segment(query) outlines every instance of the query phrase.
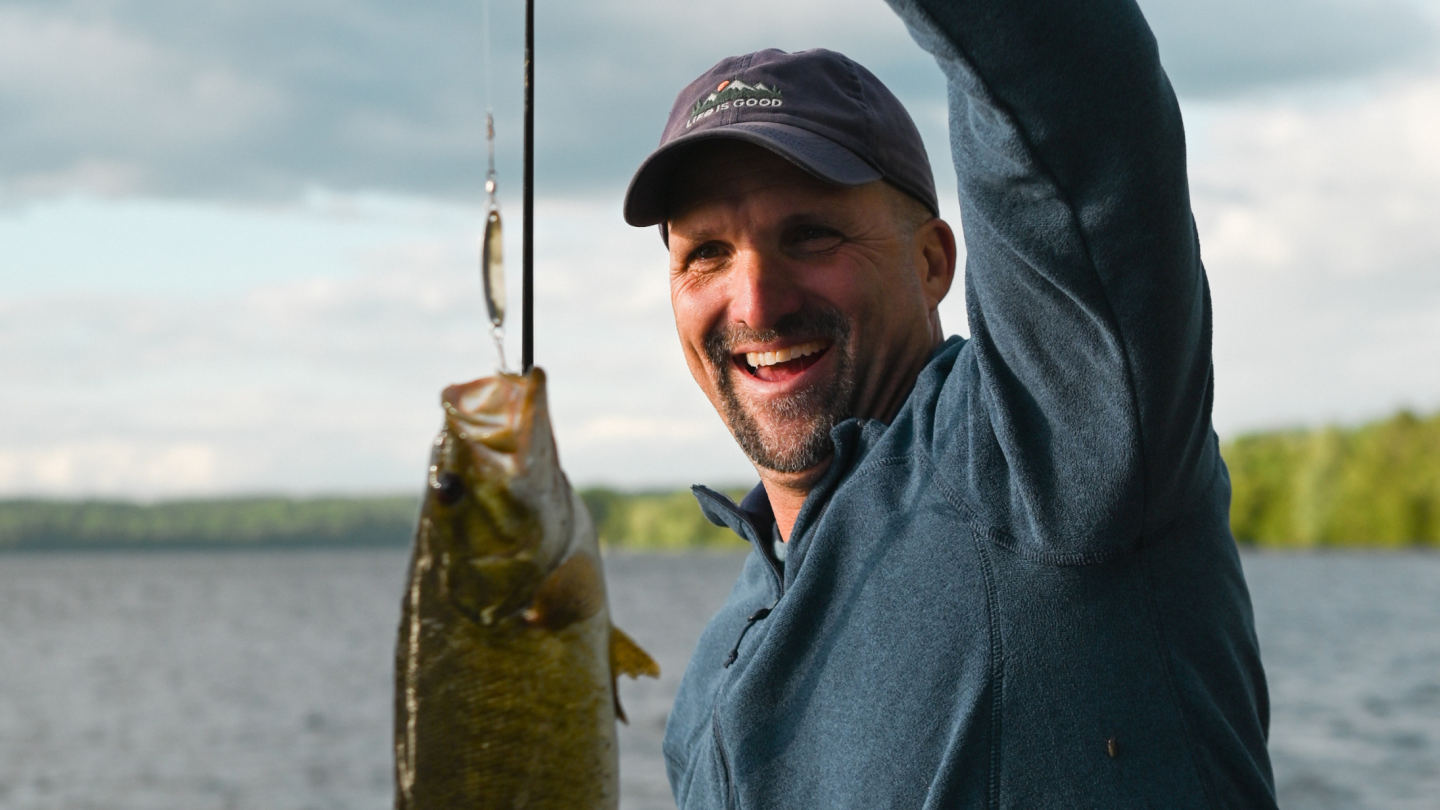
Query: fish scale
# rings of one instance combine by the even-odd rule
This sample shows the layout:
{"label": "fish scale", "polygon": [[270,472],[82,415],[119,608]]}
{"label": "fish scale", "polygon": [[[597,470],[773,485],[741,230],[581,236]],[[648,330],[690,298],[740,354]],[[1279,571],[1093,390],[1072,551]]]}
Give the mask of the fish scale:
{"label": "fish scale", "polygon": [[559,468],[546,406],[544,373],[537,368],[524,375],[503,374],[446,389],[441,398],[448,416],[434,447],[429,482],[417,529],[396,650],[396,807],[400,810],[553,808],[611,810],[619,805],[615,678],[620,674],[659,676],[656,663],[610,622],[596,535],[590,517]]}

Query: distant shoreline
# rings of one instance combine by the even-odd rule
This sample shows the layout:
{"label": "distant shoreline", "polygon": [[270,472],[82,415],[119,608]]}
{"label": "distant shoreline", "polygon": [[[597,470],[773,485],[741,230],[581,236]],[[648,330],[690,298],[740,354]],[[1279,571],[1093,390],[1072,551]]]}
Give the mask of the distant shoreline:
{"label": "distant shoreline", "polygon": [[[1440,549],[1440,412],[1424,418],[1402,411],[1388,419],[1352,428],[1271,431],[1240,436],[1220,447],[1229,472],[1232,496],[1230,518],[1232,532],[1242,549]],[[258,497],[166,501],[149,505],[123,501],[31,499],[0,501],[0,550],[107,550],[255,548],[406,548],[411,541],[420,505],[419,493],[383,496],[302,498]],[[730,530],[709,524],[688,490],[631,492],[594,487],[579,491],[591,514],[603,548],[639,550],[742,549],[747,545]]]}
{"label": "distant shoreline", "polygon": [[1348,428],[1331,426],[1306,430],[1282,430],[1244,435],[1225,443],[1220,449],[1229,471],[1232,493],[1230,520],[1232,532],[1240,544],[1268,548],[1356,548],[1393,549],[1440,547],[1440,413],[1421,417],[1404,410],[1386,419]]}
{"label": "distant shoreline", "polygon": [[[94,553],[141,554],[187,553],[300,552],[360,552],[375,551],[408,552],[413,541],[408,536],[404,542],[367,543],[359,542],[310,542],[258,543],[228,542],[175,542],[160,544],[123,543],[61,544],[38,546],[0,546],[0,559],[12,555],[66,555]],[[1426,544],[1325,546],[1236,544],[1241,556],[1382,556],[1405,555],[1427,556],[1440,555],[1440,546]],[[640,555],[664,555],[694,553],[727,554],[748,552],[750,545],[737,542],[720,545],[670,546],[640,546],[609,544],[602,545],[603,554]]]}
{"label": "distant shoreline", "polygon": [[[249,497],[163,501],[151,504],[106,500],[23,499],[0,501],[0,552],[46,552],[256,549],[409,548],[421,505],[418,496],[395,496],[303,498]],[[688,491],[625,493],[596,487],[580,492],[594,520],[603,547],[650,550],[746,548],[745,543],[728,530],[710,525]]]}
{"label": "distant shoreline", "polygon": [[412,538],[406,537],[403,542],[391,541],[375,542],[340,540],[231,541],[185,541],[143,542],[132,541],[112,542],[57,542],[42,544],[0,546],[0,556],[32,554],[82,554],[96,552],[134,553],[138,554],[180,552],[190,553],[265,551],[358,551],[379,550],[404,551],[410,548]]}
{"label": "distant shoreline", "polygon": [[152,504],[95,500],[0,500],[0,550],[161,549],[239,547],[366,547],[403,546],[409,543],[418,510],[417,498],[404,496],[360,498],[320,498],[300,499],[264,497],[169,501]]}

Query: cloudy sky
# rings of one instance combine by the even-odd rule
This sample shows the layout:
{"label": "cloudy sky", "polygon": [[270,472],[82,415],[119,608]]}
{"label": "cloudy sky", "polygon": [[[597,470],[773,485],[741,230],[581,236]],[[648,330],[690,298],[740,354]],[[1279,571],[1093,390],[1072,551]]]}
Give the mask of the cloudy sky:
{"label": "cloudy sky", "polygon": [[[480,2],[345,0],[0,0],[0,495],[167,497],[213,494],[409,491],[419,482],[441,386],[494,370],[474,268],[484,166],[485,46]],[[1217,427],[1223,436],[1272,426],[1364,421],[1399,408],[1440,409],[1440,0],[1148,0],[1143,3],[1182,101],[1189,135],[1192,190],[1216,311]],[[692,0],[539,0],[538,23],[537,359],[549,372],[562,457],[576,482],[631,487],[748,481],[754,476],[687,375],[672,332],[662,249],[654,232],[625,227],[618,206],[629,173],[652,147],[677,89],[722,56],[763,48],[835,47],[869,66],[904,99],[924,131],[944,197],[953,199],[954,179],[945,140],[944,90],[938,72],[880,0],[699,3]],[[521,0],[493,0],[492,94],[510,255],[517,257]],[[966,331],[957,294],[943,310],[948,329]]]}

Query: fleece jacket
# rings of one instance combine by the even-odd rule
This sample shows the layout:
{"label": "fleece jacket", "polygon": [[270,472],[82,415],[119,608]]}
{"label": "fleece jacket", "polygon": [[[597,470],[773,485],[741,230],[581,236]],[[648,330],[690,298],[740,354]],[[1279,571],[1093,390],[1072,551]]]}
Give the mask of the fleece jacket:
{"label": "fleece jacket", "polygon": [[834,459],[797,516],[782,565],[769,550],[774,519],[762,487],[738,504],[710,489],[694,488],[705,514],[755,544],[733,591],[698,640],[667,725],[664,752],[676,802],[682,810],[789,808],[1025,808],[1274,808],[1273,778],[1266,748],[1268,703],[1249,597],[1228,521],[1229,482],[1212,427],[1211,308],[1188,192],[1181,115],[1148,26],[1132,0],[890,0],[918,43],[933,55],[948,80],[951,134],[967,252],[965,294],[971,337],[941,343],[892,422],[852,419],[833,428]]}

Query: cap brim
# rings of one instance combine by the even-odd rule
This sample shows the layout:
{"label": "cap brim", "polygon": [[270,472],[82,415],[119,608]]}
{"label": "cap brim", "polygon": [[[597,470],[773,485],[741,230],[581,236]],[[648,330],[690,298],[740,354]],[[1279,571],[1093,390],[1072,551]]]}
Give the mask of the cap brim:
{"label": "cap brim", "polygon": [[771,122],[742,122],[703,130],[675,138],[652,153],[640,166],[627,189],[623,210],[625,221],[633,226],[641,227],[659,224],[665,220],[670,176],[683,160],[688,146],[702,141],[725,139],[739,140],[762,147],[782,157],[820,179],[837,185],[856,186],[882,179],[882,174],[857,154],[825,137],[796,126]]}

